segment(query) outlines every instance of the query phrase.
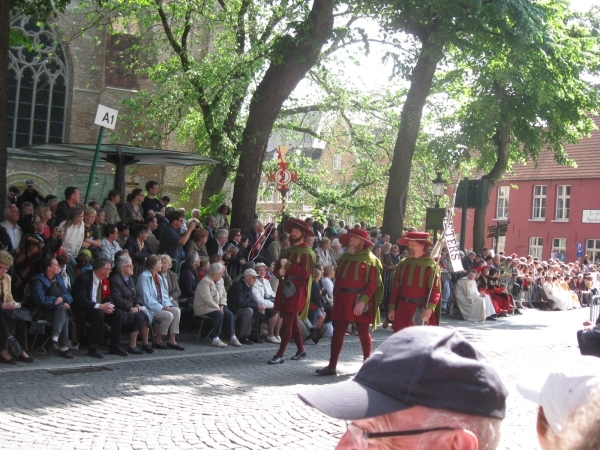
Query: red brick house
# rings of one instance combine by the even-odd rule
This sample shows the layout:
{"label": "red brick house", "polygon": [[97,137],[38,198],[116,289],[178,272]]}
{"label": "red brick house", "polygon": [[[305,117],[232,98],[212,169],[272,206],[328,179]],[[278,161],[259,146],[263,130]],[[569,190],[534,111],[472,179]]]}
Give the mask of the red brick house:
{"label": "red brick house", "polygon": [[[559,255],[563,254],[566,261],[578,260],[578,254],[587,254],[591,260],[600,262],[600,131],[596,130],[577,144],[566,146],[567,154],[576,162],[577,168],[558,165],[548,151],[540,155],[537,166],[533,162],[514,166],[512,172],[507,174],[493,188],[486,215],[486,227],[505,221],[510,221],[505,238],[500,238],[498,250],[521,255],[529,254],[548,260],[554,251]],[[468,210],[467,223],[466,248],[472,248],[473,238],[472,234],[474,210]],[[460,234],[461,210],[457,208],[454,220],[455,230]],[[485,245],[492,248],[494,243],[492,238],[486,238]],[[600,129],[600,117],[595,116],[594,121]]]}

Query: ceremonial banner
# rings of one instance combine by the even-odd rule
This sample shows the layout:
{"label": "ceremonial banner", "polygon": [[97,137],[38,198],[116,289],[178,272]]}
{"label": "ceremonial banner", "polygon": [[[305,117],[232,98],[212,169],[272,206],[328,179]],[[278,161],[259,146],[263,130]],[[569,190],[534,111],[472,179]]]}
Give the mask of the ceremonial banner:
{"label": "ceremonial banner", "polygon": [[451,210],[444,220],[445,232],[445,239],[454,272],[460,271],[464,271],[461,260],[459,252],[459,243],[456,238],[453,225],[452,217],[451,215],[452,211]]}

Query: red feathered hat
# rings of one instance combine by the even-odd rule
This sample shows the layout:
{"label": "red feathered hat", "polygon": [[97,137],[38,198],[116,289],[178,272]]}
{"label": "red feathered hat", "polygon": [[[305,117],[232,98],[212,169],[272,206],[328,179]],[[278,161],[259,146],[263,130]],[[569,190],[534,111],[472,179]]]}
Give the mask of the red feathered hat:
{"label": "red feathered hat", "polygon": [[397,241],[397,245],[408,246],[408,241],[412,240],[420,242],[425,243],[426,248],[434,246],[428,239],[430,236],[428,232],[409,231],[402,238]]}
{"label": "red feathered hat", "polygon": [[365,247],[369,247],[373,246],[373,242],[369,238],[369,234],[365,230],[359,229],[350,229],[347,233],[343,234],[338,238],[340,243],[343,247],[348,247],[349,243],[351,237],[356,237],[360,239],[364,242]]}
{"label": "red feathered hat", "polygon": [[303,220],[294,218],[290,218],[285,221],[284,228],[285,232],[290,233],[292,228],[296,228],[302,231],[306,235],[311,236],[315,236],[314,232],[310,226]]}

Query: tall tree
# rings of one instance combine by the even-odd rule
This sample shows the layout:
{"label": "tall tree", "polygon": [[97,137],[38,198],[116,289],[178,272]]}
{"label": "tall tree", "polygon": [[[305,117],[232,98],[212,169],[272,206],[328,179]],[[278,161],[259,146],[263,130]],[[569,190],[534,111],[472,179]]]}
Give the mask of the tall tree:
{"label": "tall tree", "polygon": [[482,35],[495,34],[502,36],[511,36],[523,27],[530,27],[533,21],[535,6],[528,0],[502,0],[485,2],[433,0],[425,2],[414,0],[366,0],[363,5],[375,15],[390,33],[401,32],[408,36],[405,40],[413,44],[412,54],[407,58],[397,59],[398,73],[408,78],[410,85],[407,96],[402,108],[400,122],[390,170],[390,180],[386,196],[383,223],[383,229],[395,239],[401,235],[406,212],[411,169],[425,105],[431,90],[438,67],[443,64],[450,49],[456,48],[482,56],[479,41]]}
{"label": "tall tree", "polygon": [[[35,18],[41,21],[45,21],[57,11],[63,11],[70,2],[70,0],[0,0],[0,208],[4,208],[7,197],[7,191],[6,187],[7,175],[8,125],[8,99],[7,95],[8,83],[9,54],[11,42],[11,33],[10,20],[11,14],[25,14]],[[13,34],[13,39],[19,37]]]}

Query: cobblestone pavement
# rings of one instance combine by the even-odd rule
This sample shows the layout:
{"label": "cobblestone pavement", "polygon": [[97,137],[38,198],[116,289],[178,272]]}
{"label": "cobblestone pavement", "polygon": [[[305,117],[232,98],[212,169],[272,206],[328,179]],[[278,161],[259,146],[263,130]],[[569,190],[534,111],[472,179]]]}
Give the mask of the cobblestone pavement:
{"label": "cobblestone pavement", "polygon": [[[67,361],[34,353],[36,364],[0,367],[0,448],[31,449],[174,449],[178,448],[243,449],[332,449],[345,429],[343,422],[326,417],[306,406],[297,398],[296,393],[313,385],[331,383],[348,379],[359,369],[362,357],[357,337],[348,337],[341,356],[341,375],[335,378],[318,378],[313,372],[328,360],[329,345],[327,341],[307,346],[308,359],[297,362],[288,360],[284,365],[269,366],[265,363],[276,351],[276,345],[267,344],[221,349],[211,348],[206,340],[198,344],[191,331],[180,339],[186,347],[186,352],[164,351],[141,357],[131,355],[125,358],[109,355],[102,362],[85,357],[85,351],[77,351],[75,360]],[[590,313],[588,309],[567,312],[544,312],[528,310],[523,315],[494,322],[472,323],[450,319],[443,320],[443,325],[461,330],[494,364],[510,392],[507,418],[504,422],[501,449],[538,449],[534,428],[536,407],[519,396],[515,387],[516,377],[526,369],[546,366],[567,356],[578,354],[575,332]],[[56,375],[47,371],[62,368],[90,368],[97,371]],[[374,334],[375,347],[390,335],[390,330],[379,329]],[[292,344],[286,353],[290,356],[296,351]]]}

